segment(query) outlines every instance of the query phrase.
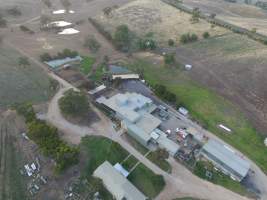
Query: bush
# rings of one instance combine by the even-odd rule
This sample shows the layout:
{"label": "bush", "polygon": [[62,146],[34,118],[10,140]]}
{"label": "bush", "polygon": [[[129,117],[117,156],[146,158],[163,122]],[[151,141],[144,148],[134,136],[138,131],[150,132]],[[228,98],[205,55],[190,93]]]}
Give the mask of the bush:
{"label": "bush", "polygon": [[1,15],[0,18],[0,27],[2,27],[2,28],[7,26],[7,22]]}
{"label": "bush", "polygon": [[175,55],[173,54],[167,54],[165,55],[164,56],[164,63],[170,65],[170,64],[174,64],[175,62]]}
{"label": "bush", "polygon": [[56,166],[55,170],[59,173],[66,169],[72,165],[77,164],[79,160],[79,149],[69,146],[60,139],[58,133],[57,129],[47,124],[43,121],[38,120],[35,115],[32,105],[29,103],[24,103],[15,107],[18,113],[23,116],[26,120],[29,138],[35,142],[39,147],[44,155],[52,157],[56,162]]}
{"label": "bush", "polygon": [[169,47],[170,46],[174,46],[175,43],[173,39],[169,39],[168,42]]}
{"label": "bush", "polygon": [[210,36],[209,32],[204,32],[202,36],[203,36],[204,39],[206,39],[210,37]]}
{"label": "bush", "polygon": [[130,31],[127,25],[121,25],[117,27],[113,38],[114,43],[117,49],[123,51],[129,51],[130,47],[131,41]]}
{"label": "bush", "polygon": [[76,117],[83,115],[85,115],[89,110],[89,104],[86,95],[83,94],[83,93],[75,91],[72,89],[71,89],[66,92],[65,93],[63,97],[59,100],[59,106],[63,114],[71,116]]}
{"label": "bush", "polygon": [[197,35],[193,33],[194,34],[187,33],[182,35],[181,34],[180,42],[184,44],[197,41],[198,40],[198,36]]}
{"label": "bush", "polygon": [[84,45],[85,47],[90,49],[93,53],[96,53],[99,49],[101,47],[100,43],[96,40],[94,36],[88,36],[85,40]]}
{"label": "bush", "polygon": [[20,27],[21,31],[26,32],[30,34],[34,34],[34,31],[31,30],[27,27],[23,25],[20,25]]}
{"label": "bush", "polygon": [[48,53],[42,53],[44,54],[40,55],[40,60],[43,62],[47,62],[52,60],[54,58]]}
{"label": "bush", "polygon": [[7,12],[8,14],[16,17],[19,16],[23,15],[22,14],[19,8],[15,6],[15,7],[8,9]]}
{"label": "bush", "polygon": [[171,103],[175,103],[177,100],[177,98],[175,94],[167,90],[165,86],[157,84],[157,86],[156,84],[154,88],[155,90],[155,94],[161,98],[165,100],[166,100]]}
{"label": "bush", "polygon": [[157,46],[155,41],[152,39],[139,39],[139,49],[144,50],[152,50],[156,49]]}

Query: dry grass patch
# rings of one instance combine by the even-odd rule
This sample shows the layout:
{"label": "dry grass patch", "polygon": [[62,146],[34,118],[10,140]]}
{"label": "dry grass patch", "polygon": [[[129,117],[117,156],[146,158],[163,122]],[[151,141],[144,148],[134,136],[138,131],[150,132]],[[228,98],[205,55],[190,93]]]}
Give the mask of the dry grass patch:
{"label": "dry grass patch", "polygon": [[211,36],[221,35],[229,31],[219,27],[212,28],[210,24],[202,19],[199,23],[192,23],[190,20],[192,15],[182,12],[177,9],[159,0],[138,0],[127,4],[113,11],[112,15],[106,16],[103,14],[97,17],[97,19],[108,31],[113,32],[118,25],[124,24],[128,25],[131,30],[135,32],[140,36],[143,36],[149,33],[154,33],[153,35],[156,40],[160,42],[167,42],[171,38],[178,42],[182,34],[190,32],[191,33],[196,33],[200,38],[204,32],[208,31]]}

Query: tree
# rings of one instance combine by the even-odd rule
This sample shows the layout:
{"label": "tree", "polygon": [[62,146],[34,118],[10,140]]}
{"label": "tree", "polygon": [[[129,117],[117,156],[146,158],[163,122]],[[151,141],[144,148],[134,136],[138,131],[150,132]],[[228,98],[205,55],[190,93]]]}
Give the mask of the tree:
{"label": "tree", "polygon": [[127,25],[121,25],[117,27],[114,35],[114,40],[113,38],[116,48],[123,51],[128,51],[130,47],[131,40],[130,33],[129,29]]}
{"label": "tree", "polygon": [[209,32],[204,32],[202,36],[203,36],[204,39],[206,39],[210,37],[210,36]]}
{"label": "tree", "polygon": [[42,27],[43,26],[46,25],[52,21],[50,17],[47,15],[41,15],[40,19],[40,23]]}
{"label": "tree", "polygon": [[197,41],[198,40],[198,36],[197,35],[193,33],[194,34],[187,33],[182,35],[181,34],[180,42],[184,44]]}
{"label": "tree", "polygon": [[7,22],[6,19],[4,19],[0,14],[0,28],[3,28],[7,26]]}
{"label": "tree", "polygon": [[84,45],[85,47],[90,49],[93,53],[96,53],[98,51],[101,46],[101,44],[96,40],[94,36],[88,36],[85,40]]}
{"label": "tree", "polygon": [[52,6],[52,4],[50,0],[43,0],[43,3],[49,8],[53,7]]}
{"label": "tree", "polygon": [[110,15],[112,12],[112,8],[111,7],[107,7],[103,9],[103,12],[105,16],[110,16]]}
{"label": "tree", "polygon": [[66,10],[67,11],[69,11],[71,4],[69,0],[61,0],[61,3]]}
{"label": "tree", "polygon": [[13,16],[17,17],[22,15],[21,11],[16,5],[15,7],[8,9],[7,12],[8,14]]}
{"label": "tree", "polygon": [[71,116],[76,117],[82,116],[88,113],[89,109],[89,105],[88,100],[85,94],[81,93],[82,92],[75,91],[72,89],[71,89],[66,92],[65,93],[63,97],[59,100],[59,107],[63,114]]}
{"label": "tree", "polygon": [[175,62],[175,55],[173,54],[165,54],[164,57],[164,63],[168,65],[176,63]]}
{"label": "tree", "polygon": [[18,63],[19,65],[24,67],[29,66],[30,66],[30,63],[27,57],[19,57],[18,59]]}
{"label": "tree", "polygon": [[165,160],[169,158],[169,154],[167,150],[165,149],[158,149],[154,152],[157,153],[154,155],[157,155],[157,159],[160,160]]}
{"label": "tree", "polygon": [[52,60],[53,59],[51,55],[48,53],[42,53],[44,54],[40,55],[40,60],[43,62],[47,62]]}
{"label": "tree", "polygon": [[173,39],[169,39],[168,42],[169,47],[170,46],[174,46],[175,43]]}
{"label": "tree", "polygon": [[194,8],[192,14],[192,16],[191,20],[194,24],[195,23],[199,22],[200,15],[200,11],[199,8]]}
{"label": "tree", "polygon": [[69,166],[74,165],[78,163],[79,159],[78,154],[79,156],[79,152],[78,148],[73,148],[65,144],[66,143],[61,143],[57,149],[56,156],[55,161],[56,159],[56,171],[59,172],[60,172],[64,170],[69,167]]}

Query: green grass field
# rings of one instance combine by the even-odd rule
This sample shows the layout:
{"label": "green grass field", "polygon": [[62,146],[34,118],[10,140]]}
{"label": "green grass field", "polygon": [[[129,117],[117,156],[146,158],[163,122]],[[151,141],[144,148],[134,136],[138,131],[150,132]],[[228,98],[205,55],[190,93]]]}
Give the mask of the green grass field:
{"label": "green grass field", "polygon": [[147,168],[142,164],[139,164],[137,168],[129,175],[128,179],[141,191],[146,195],[151,198],[155,198],[163,189],[165,186],[165,182],[162,176],[158,175],[155,175],[152,171]]}
{"label": "green grass field", "polygon": [[[91,136],[87,136],[82,138],[81,147],[81,152],[86,156],[85,164],[85,168],[81,174],[86,177],[90,177],[93,173],[95,169],[105,161],[107,160],[113,165],[117,163],[121,163],[129,154],[126,150],[122,148],[119,144],[114,142],[109,139],[102,137]],[[165,186],[165,182],[162,176],[156,175],[149,169],[142,164],[141,164],[129,175],[129,180],[146,195],[151,198],[157,196],[163,188]],[[127,168],[131,168],[138,161],[132,156],[127,159],[125,164]]]}
{"label": "green grass field", "polygon": [[164,160],[162,160],[158,159],[157,152],[151,152],[147,157],[147,158],[158,166],[163,170],[169,173],[171,173],[172,169],[172,168],[168,161]]}
{"label": "green grass field", "polygon": [[[220,96],[209,90],[200,86],[194,82],[182,71],[178,68],[174,68],[151,64],[143,60],[137,60],[128,64],[128,67],[133,70],[140,70],[140,68],[144,70],[144,76],[146,81],[152,85],[158,84],[162,84],[166,86],[168,90],[169,90],[177,95],[178,102],[181,103],[189,110],[192,117],[200,122],[206,128],[242,152],[255,162],[267,174],[267,149],[264,145],[263,140],[264,139],[251,125],[245,118],[243,114],[232,104],[228,101]],[[233,130],[233,134],[226,134],[216,127],[220,123],[225,124]]]}
{"label": "green grass field", "polygon": [[131,155],[126,161],[122,163],[122,164],[125,169],[129,171],[136,165],[138,161],[135,157]]}
{"label": "green grass field", "polygon": [[30,101],[34,103],[47,101],[55,92],[51,86],[51,81],[44,71],[40,67],[33,64],[32,62],[30,66],[23,67],[18,65],[18,59],[21,55],[17,52],[1,44],[0,49],[0,100],[0,108],[6,108],[11,105],[15,103],[21,103],[26,101]]}
{"label": "green grass field", "polygon": [[[246,195],[249,196],[250,194],[246,189],[245,187],[240,184],[240,183],[233,180],[229,177],[218,171],[215,171],[213,165],[209,163],[203,162],[197,162],[196,166],[194,170],[194,174],[195,174],[200,177],[200,178],[205,179],[215,184],[221,185],[222,186],[233,191],[242,195]],[[211,179],[208,179],[206,176],[206,169],[207,169],[213,174]]]}
{"label": "green grass field", "polygon": [[93,64],[95,63],[95,59],[91,57],[85,56],[83,56],[83,59],[81,63],[81,72],[86,75],[87,75],[91,72]]}

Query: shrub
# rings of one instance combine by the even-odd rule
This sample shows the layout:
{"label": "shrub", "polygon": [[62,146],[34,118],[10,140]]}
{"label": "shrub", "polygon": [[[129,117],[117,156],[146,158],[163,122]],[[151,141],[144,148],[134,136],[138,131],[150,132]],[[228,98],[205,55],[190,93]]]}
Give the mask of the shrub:
{"label": "shrub", "polygon": [[2,27],[2,28],[7,26],[7,22],[1,15],[0,18],[0,27]]}
{"label": "shrub", "polygon": [[202,36],[203,36],[204,39],[206,39],[210,37],[210,36],[209,32],[204,32]]}
{"label": "shrub", "polygon": [[19,16],[23,15],[22,14],[20,10],[16,5],[15,7],[8,9],[7,12],[8,14],[16,17]]}
{"label": "shrub", "polygon": [[43,154],[52,158],[56,161],[56,167],[55,169],[58,173],[63,171],[72,165],[79,163],[79,149],[74,147],[70,147],[59,138],[58,132],[56,128],[48,125],[43,121],[37,119],[34,112],[32,105],[29,103],[24,103],[15,107],[18,113],[23,116],[26,120],[29,138],[35,142],[39,147]]}
{"label": "shrub", "polygon": [[157,84],[157,86],[156,84],[154,88],[155,90],[155,94],[160,97],[172,103],[176,102],[177,98],[175,94],[168,91],[165,86]]}
{"label": "shrub", "polygon": [[168,42],[169,47],[170,46],[174,46],[175,43],[173,39],[169,39]]}
{"label": "shrub", "polygon": [[164,57],[164,63],[168,65],[176,63],[175,62],[175,55],[173,54],[165,54]]}
{"label": "shrub", "polygon": [[139,48],[142,50],[152,50],[156,49],[156,45],[157,46],[155,41],[152,39],[139,39]]}
{"label": "shrub", "polygon": [[94,36],[88,36],[85,40],[84,45],[85,47],[90,49],[91,51],[95,53],[96,52],[98,51],[101,46],[99,42],[96,40]]}
{"label": "shrub", "polygon": [[26,32],[30,34],[34,34],[34,31],[30,30],[27,26],[21,25],[20,26],[21,31]]}
{"label": "shrub", "polygon": [[197,41],[198,40],[198,36],[197,35],[193,33],[194,34],[187,33],[182,35],[181,34],[180,42],[184,44]]}
{"label": "shrub", "polygon": [[40,60],[43,62],[47,62],[52,60],[53,59],[51,55],[48,53],[42,53],[44,54],[40,55]]}

